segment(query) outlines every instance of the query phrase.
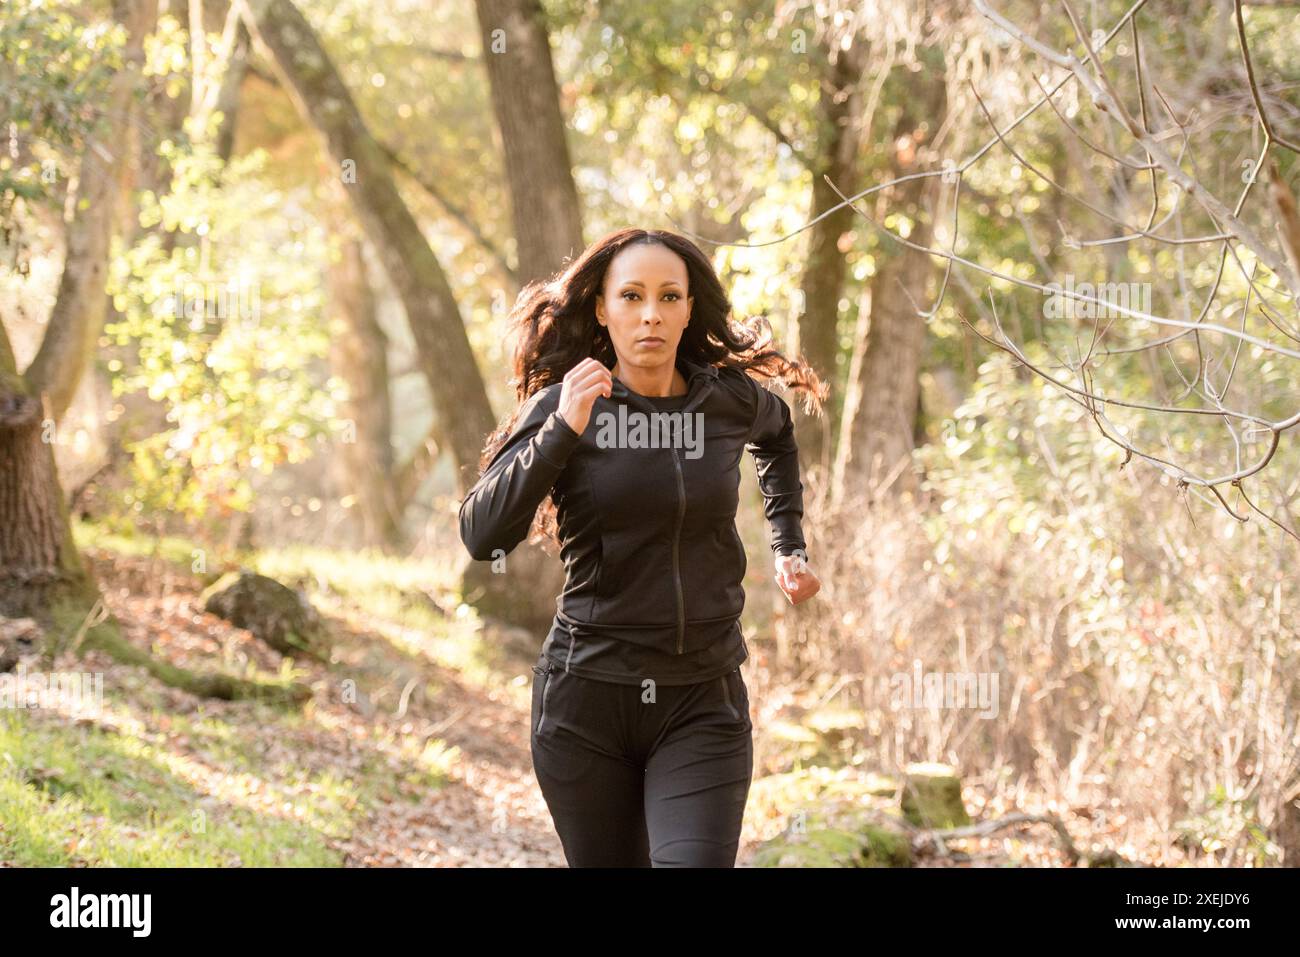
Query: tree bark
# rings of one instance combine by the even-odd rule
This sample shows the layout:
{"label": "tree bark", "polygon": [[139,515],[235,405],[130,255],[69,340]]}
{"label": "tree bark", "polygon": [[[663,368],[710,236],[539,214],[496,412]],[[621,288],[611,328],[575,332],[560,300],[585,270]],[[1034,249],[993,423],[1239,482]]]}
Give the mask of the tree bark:
{"label": "tree bark", "polygon": [[123,69],[111,80],[104,126],[89,137],[82,157],[74,216],[67,228],[66,253],[58,293],[38,351],[24,375],[34,395],[45,395],[51,416],[56,422],[62,418],[72,400],[102,328],[106,312],[106,282],[109,249],[123,192],[124,158],[132,141],[130,124],[135,113],[134,96],[143,60],[143,40],[157,20],[157,0],[114,0],[114,17],[128,29]]}
{"label": "tree bark", "polygon": [[[929,255],[897,244],[886,237],[881,242],[896,246],[880,265],[869,286],[869,309],[860,310],[859,329],[846,392],[840,441],[833,474],[831,498],[834,505],[851,507],[859,500],[873,501],[878,494],[892,495],[916,491],[916,476],[910,465],[920,390],[919,380],[927,333],[925,322],[917,312],[927,307],[926,283],[934,271]],[[946,79],[942,71],[930,68],[916,74],[894,133],[891,179],[922,169],[923,120],[931,133],[941,125],[946,111]],[[879,208],[903,211],[914,223],[908,240],[927,246],[932,240],[934,207],[941,191],[941,177],[923,177],[904,182],[884,191]]]}
{"label": "tree bark", "polygon": [[[333,158],[347,176],[343,180],[365,231],[405,307],[422,369],[431,389],[442,442],[454,457],[461,494],[467,493],[479,476],[479,460],[485,439],[496,425],[459,311],[441,266],[395,187],[386,154],[367,129],[345,85],[308,24],[290,0],[240,0],[256,47],[268,49],[302,116],[320,131]],[[515,562],[523,571],[506,583],[500,575],[490,575],[490,563],[468,563],[461,585],[481,613],[532,626],[554,615],[555,583],[562,581],[554,562],[542,560],[540,553],[526,543],[520,546],[520,557],[535,555],[535,559]]]}
{"label": "tree bark", "polygon": [[228,163],[233,156],[236,126],[241,97],[242,84],[247,73],[247,64],[251,41],[246,24],[241,17],[235,25],[236,33],[214,106],[222,115],[216,136],[216,151],[223,163]]}
{"label": "tree bark", "polygon": [[98,596],[97,589],[73,542],[64,497],[58,480],[51,433],[40,399],[18,372],[6,331],[0,323],[0,616],[12,618],[33,617],[49,627],[66,607],[88,610]]}
{"label": "tree bark", "polygon": [[383,150],[374,140],[336,69],[298,9],[288,0],[240,0],[254,43],[269,51],[303,118],[320,132],[336,164],[358,217],[404,305],[424,375],[430,387],[444,446],[454,456],[460,489],[466,493],[477,478],[479,458],[485,437],[496,427],[489,403],[454,296],[439,262],[397,190]]}
{"label": "tree bark", "polygon": [[352,422],[351,440],[340,444],[340,458],[348,493],[355,496],[363,543],[392,552],[402,549],[401,513],[403,504],[396,487],[386,336],[378,323],[373,293],[367,278],[361,240],[351,237],[342,243],[341,260],[329,272],[330,299],[335,321],[332,328],[330,360],[335,373],[347,384],[349,397],[342,407],[342,416]]}
{"label": "tree bark", "polygon": [[134,110],[134,96],[143,61],[144,38],[156,25],[158,0],[114,0],[114,18],[128,29],[123,67],[110,83],[104,126],[88,135],[81,170],[76,213],[68,229],[67,253],[59,292],[40,346],[25,375],[19,374],[11,345],[0,321],[0,614],[10,617],[34,617],[52,630],[57,642],[88,613],[99,595],[93,577],[76,550],[54,458],[55,424],[68,406],[87,365],[104,318],[107,257],[121,191],[119,179]]}
{"label": "tree bark", "polygon": [[506,176],[510,188],[520,283],[547,278],[561,268],[566,257],[576,257],[584,247],[578,193],[574,183],[561,106],[542,7],[536,0],[475,0],[494,111],[501,134]]}
{"label": "tree bark", "polygon": [[[818,105],[820,121],[825,131],[812,173],[812,191],[809,220],[842,203],[839,197],[824,180],[826,176],[849,195],[856,191],[859,147],[866,118],[860,116],[863,105],[859,89],[867,57],[867,44],[857,41],[849,50],[823,51],[830,66]],[[833,386],[838,383],[837,358],[840,351],[838,326],[839,304],[848,270],[841,238],[852,229],[853,211],[846,207],[810,227],[808,256],[801,281],[804,309],[795,322],[793,350],[807,360],[824,380]],[[801,460],[809,472],[819,468],[824,475],[830,469],[835,419],[831,402],[820,416],[806,414],[800,405],[793,408]]]}
{"label": "tree bark", "polygon": [[[484,60],[490,83],[493,107],[500,134],[518,254],[517,280],[520,284],[548,278],[563,268],[566,258],[575,258],[584,248],[580,205],[565,133],[566,126],[559,96],[543,10],[538,0],[475,0]],[[512,558],[510,575],[493,574],[489,562],[469,562],[461,582],[466,599],[481,612],[539,630],[548,626],[555,610],[553,595],[563,588],[563,576],[557,563],[536,546],[523,541]]]}

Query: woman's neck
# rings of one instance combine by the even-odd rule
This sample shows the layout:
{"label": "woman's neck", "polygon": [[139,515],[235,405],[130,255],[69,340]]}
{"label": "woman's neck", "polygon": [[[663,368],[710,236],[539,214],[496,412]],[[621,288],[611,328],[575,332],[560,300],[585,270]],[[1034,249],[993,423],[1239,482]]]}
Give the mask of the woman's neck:
{"label": "woman's neck", "polygon": [[677,369],[674,361],[659,367],[648,369],[642,367],[632,366],[623,369],[617,361],[611,373],[619,379],[630,389],[640,395],[650,397],[666,397],[684,395],[688,390],[685,378]]}

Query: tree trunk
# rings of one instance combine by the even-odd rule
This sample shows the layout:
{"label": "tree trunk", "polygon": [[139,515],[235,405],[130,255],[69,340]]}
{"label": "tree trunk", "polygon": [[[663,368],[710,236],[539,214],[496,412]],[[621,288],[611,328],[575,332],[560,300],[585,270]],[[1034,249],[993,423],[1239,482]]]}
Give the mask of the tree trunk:
{"label": "tree trunk", "polygon": [[[926,324],[918,312],[927,308],[926,285],[934,271],[929,254],[903,247],[887,237],[880,241],[893,246],[870,282],[869,307],[859,312],[864,318],[869,312],[869,330],[861,318],[843,411],[840,442],[833,475],[832,498],[834,505],[851,507],[862,498],[870,502],[877,496],[916,491],[916,476],[910,466],[920,389],[919,379],[926,340]],[[942,69],[929,68],[910,79],[907,99],[895,129],[891,179],[922,169],[923,121],[931,133],[941,125],[946,111],[946,81]],[[907,239],[919,245],[929,245],[932,240],[934,207],[941,192],[941,177],[921,177],[896,185],[881,198],[880,209],[901,210],[915,223]]]}
{"label": "tree trunk", "polygon": [[340,458],[348,493],[356,498],[355,514],[359,520],[364,544],[394,552],[402,549],[401,504],[395,484],[386,336],[377,321],[374,298],[366,273],[361,240],[351,237],[342,243],[341,261],[329,270],[330,301],[336,322],[332,324],[330,361],[335,374],[347,384],[349,397],[342,407],[342,416],[353,424],[348,440],[340,444]]}
{"label": "tree trunk", "polygon": [[574,181],[543,10],[537,0],[476,0],[485,64],[490,82],[493,106],[501,136],[517,246],[520,283],[547,278],[562,267],[565,257],[576,257],[583,249],[580,204]]}
{"label": "tree trunk", "polygon": [[108,253],[123,191],[124,157],[129,151],[132,118],[135,114],[133,98],[143,59],[143,39],[157,21],[157,0],[114,0],[115,19],[126,26],[128,34],[124,68],[111,80],[104,128],[88,138],[81,165],[74,216],[67,228],[66,253],[58,292],[40,347],[24,375],[35,396],[44,395],[53,419],[59,421],[71,403],[105,320]]}
{"label": "tree trunk", "polygon": [[135,111],[134,95],[143,61],[144,38],[157,24],[157,0],[114,0],[114,18],[128,30],[123,67],[109,84],[105,125],[87,138],[74,217],[68,228],[67,252],[58,295],[40,346],[25,375],[20,375],[8,337],[0,322],[0,615],[36,618],[49,628],[56,645],[82,622],[99,596],[95,582],[75,546],[53,452],[56,422],[68,406],[90,358],[104,318],[107,257],[121,191],[123,155],[129,151],[129,132]]}
{"label": "tree trunk", "polygon": [[[546,279],[563,268],[566,258],[575,258],[584,249],[580,205],[565,134],[566,127],[557,86],[543,9],[537,0],[475,0],[484,60],[490,83],[494,112],[500,133],[518,253],[518,283]],[[461,584],[464,595],[480,612],[538,630],[547,627],[555,612],[554,595],[563,588],[563,576],[558,563],[536,546],[523,541],[509,560],[510,574],[493,574],[491,562],[470,562],[465,568]]]}
{"label": "tree trunk", "polygon": [[[320,131],[337,165],[356,212],[406,310],[423,372],[429,384],[443,445],[453,455],[461,494],[467,493],[478,478],[480,454],[486,437],[496,425],[457,305],[439,263],[394,185],[386,155],[367,129],[345,85],[306,20],[290,0],[241,0],[255,44],[270,52],[303,117]],[[540,580],[490,574],[490,563],[469,562],[461,585],[482,613],[531,626],[554,615],[554,583],[561,580],[555,565],[526,543],[521,545],[515,567],[538,573]]]}
{"label": "tree trunk", "polygon": [[[839,353],[838,308],[848,270],[841,238],[852,229],[854,211],[846,207],[810,227],[808,256],[801,281],[804,309],[796,319],[793,350],[812,365],[819,376],[834,387],[838,382],[837,359]],[[862,117],[863,97],[858,93],[868,49],[864,43],[856,43],[847,51],[837,51],[832,61],[830,51],[824,51],[830,65],[819,103],[819,119],[825,132],[812,176],[811,220],[842,202],[825,181],[826,176],[848,195],[856,191],[858,171],[857,155],[866,118]],[[793,408],[801,461],[807,471],[829,472],[833,450],[834,418],[832,399],[821,416],[809,415],[799,405]]]}
{"label": "tree trunk", "polygon": [[46,419],[40,399],[17,372],[13,351],[0,323],[0,616],[14,618],[33,617],[49,627],[68,624],[65,612],[88,611],[98,596],[96,587],[73,542],[67,512],[53,453],[52,424]]}
{"label": "tree trunk", "polygon": [[466,493],[477,478],[479,458],[485,437],[496,425],[455,299],[441,266],[395,186],[382,148],[375,142],[336,69],[306,20],[290,0],[243,0],[247,24],[256,44],[269,51],[303,117],[321,133],[362,225],[404,305],[425,378],[429,384],[443,442],[456,463],[459,487]]}
{"label": "tree trunk", "polygon": [[214,107],[221,112],[222,116],[216,136],[216,151],[222,161],[227,164],[233,155],[236,125],[243,81],[247,73],[247,62],[251,41],[247,26],[241,18],[235,26],[236,34]]}

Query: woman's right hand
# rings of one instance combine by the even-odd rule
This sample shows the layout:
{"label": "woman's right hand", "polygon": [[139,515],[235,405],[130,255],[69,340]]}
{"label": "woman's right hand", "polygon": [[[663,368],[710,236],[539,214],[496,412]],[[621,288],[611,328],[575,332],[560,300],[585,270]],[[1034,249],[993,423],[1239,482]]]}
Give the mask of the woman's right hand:
{"label": "woman's right hand", "polygon": [[564,375],[559,407],[560,414],[576,434],[582,435],[587,426],[595,400],[599,395],[610,396],[612,388],[612,373],[599,360],[589,357],[576,365]]}

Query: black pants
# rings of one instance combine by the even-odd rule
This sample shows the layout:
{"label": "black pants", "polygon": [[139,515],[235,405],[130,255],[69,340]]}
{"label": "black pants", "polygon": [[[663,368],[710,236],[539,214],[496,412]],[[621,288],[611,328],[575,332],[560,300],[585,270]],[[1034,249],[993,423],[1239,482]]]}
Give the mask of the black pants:
{"label": "black pants", "polygon": [[535,772],[570,867],[734,867],[752,774],[753,750],[748,694],[739,668],[711,681],[683,686],[641,686],[594,680],[567,673],[543,656],[533,668],[531,749]]}

